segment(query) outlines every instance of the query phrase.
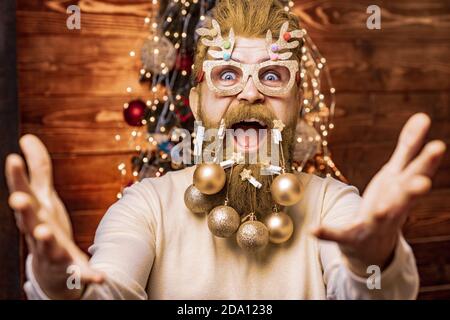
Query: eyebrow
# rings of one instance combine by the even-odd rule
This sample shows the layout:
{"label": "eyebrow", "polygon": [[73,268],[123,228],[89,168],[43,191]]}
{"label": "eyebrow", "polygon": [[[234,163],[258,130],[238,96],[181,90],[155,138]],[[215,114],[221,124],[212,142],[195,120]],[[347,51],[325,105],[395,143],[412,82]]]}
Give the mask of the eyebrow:
{"label": "eyebrow", "polygon": [[[270,58],[263,58],[259,59],[256,63],[260,63],[270,60]],[[239,63],[243,63],[245,62],[241,62],[243,61],[237,58],[233,57],[230,59],[232,60]]]}

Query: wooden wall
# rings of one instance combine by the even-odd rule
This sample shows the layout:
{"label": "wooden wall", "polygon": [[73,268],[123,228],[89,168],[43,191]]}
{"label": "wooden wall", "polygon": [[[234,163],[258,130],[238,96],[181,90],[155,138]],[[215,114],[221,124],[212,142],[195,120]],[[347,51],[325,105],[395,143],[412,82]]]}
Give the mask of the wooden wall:
{"label": "wooden wall", "polygon": [[[147,86],[139,86],[136,74],[139,65],[127,55],[131,48],[139,49],[139,41],[145,34],[143,19],[148,11],[152,9],[151,1],[87,0],[74,1],[52,0],[19,0],[17,11],[19,92],[22,133],[34,133],[42,138],[51,152],[55,169],[55,185],[71,214],[76,240],[84,250],[90,245],[97,224],[108,206],[113,203],[120,185],[117,164],[128,160],[132,151],[124,140],[118,143],[113,139],[116,133],[125,134],[129,129],[119,120],[123,103],[133,97],[149,97]],[[412,113],[420,111],[428,113],[434,119],[430,137],[443,139],[450,144],[450,117],[449,98],[450,8],[447,0],[405,0],[387,1],[343,0],[303,1],[297,0],[293,10],[299,15],[329,63],[337,92],[336,128],[332,134],[330,145],[336,163],[353,184],[363,190],[371,177],[388,158],[394,147],[401,126]],[[450,298],[450,158],[448,152],[434,182],[433,191],[419,203],[405,229],[405,233],[415,252],[421,277],[421,299]],[[70,31],[66,27],[66,6],[77,2],[82,8],[81,30]],[[366,7],[377,3],[382,9],[382,30],[368,30],[366,26]],[[135,91],[132,95],[126,93],[125,88],[131,84]]]}

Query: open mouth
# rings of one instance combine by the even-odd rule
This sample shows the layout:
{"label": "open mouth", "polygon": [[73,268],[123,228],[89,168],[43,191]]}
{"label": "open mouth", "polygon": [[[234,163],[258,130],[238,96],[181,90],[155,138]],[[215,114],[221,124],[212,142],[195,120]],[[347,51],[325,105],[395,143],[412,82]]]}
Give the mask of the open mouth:
{"label": "open mouth", "polygon": [[267,129],[267,126],[263,121],[253,118],[250,119],[241,121],[232,125],[231,128],[234,130],[240,129],[244,130],[253,129],[257,131],[261,129]]}
{"label": "open mouth", "polygon": [[248,152],[252,152],[257,151],[261,143],[267,135],[267,131],[268,127],[265,122],[255,118],[249,118],[233,124],[230,128],[234,130],[234,140],[237,146],[240,151]]}

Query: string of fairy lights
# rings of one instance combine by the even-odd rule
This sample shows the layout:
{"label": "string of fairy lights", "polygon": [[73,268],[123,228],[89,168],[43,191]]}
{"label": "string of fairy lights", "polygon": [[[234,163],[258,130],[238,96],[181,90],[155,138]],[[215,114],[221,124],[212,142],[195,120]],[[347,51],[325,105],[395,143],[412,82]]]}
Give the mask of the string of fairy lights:
{"label": "string of fairy lights", "polygon": [[[170,161],[170,150],[163,150],[159,147],[168,139],[175,141],[185,136],[179,131],[180,125],[174,125],[169,115],[176,113],[180,105],[184,106],[189,105],[186,98],[190,85],[190,74],[193,67],[192,52],[196,40],[192,27],[201,25],[208,18],[214,5],[215,0],[170,0],[160,15],[155,14],[159,11],[154,9],[143,20],[143,26],[149,35],[143,40],[138,78],[140,83],[149,83],[148,97],[139,104],[135,99],[123,104],[124,115],[137,105],[137,110],[147,115],[132,125],[127,138],[118,133],[113,137],[117,142],[127,139],[129,148],[135,151],[138,156],[133,157],[131,166],[122,161],[117,166],[121,179],[122,190],[116,196],[121,199],[123,188],[148,176],[160,176],[169,170],[178,168],[167,167],[166,163]],[[328,146],[330,131],[334,128],[333,119],[335,104],[335,93],[326,59],[322,56],[305,29],[301,29],[305,35],[300,66],[301,84],[304,92],[303,101],[301,133],[296,137],[297,145],[302,149],[302,158],[294,161],[293,169],[329,176],[333,175],[345,181],[345,179],[332,160]],[[153,160],[148,154],[158,147],[158,162],[166,164],[157,166],[150,172],[146,171]],[[127,52],[130,59],[138,59],[138,43],[142,43],[141,39]],[[125,93],[132,98],[137,93],[132,83],[124,88]],[[293,11],[294,1],[282,1],[285,5],[284,9],[288,12]],[[150,0],[154,8],[159,8],[161,4],[158,0]]]}

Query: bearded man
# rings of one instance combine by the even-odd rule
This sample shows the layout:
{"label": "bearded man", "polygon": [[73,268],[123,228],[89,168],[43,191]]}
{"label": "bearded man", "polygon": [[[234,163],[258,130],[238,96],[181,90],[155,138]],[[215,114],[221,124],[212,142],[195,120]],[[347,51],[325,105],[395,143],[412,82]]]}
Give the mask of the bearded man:
{"label": "bearded man", "polygon": [[[52,185],[51,161],[43,144],[34,136],[26,135],[19,141],[28,165],[30,182],[26,175],[26,165],[19,155],[10,155],[7,160],[6,171],[11,194],[9,204],[15,210],[18,227],[25,234],[30,254],[27,260],[25,291],[30,299],[324,299],[414,299],[418,292],[418,276],[413,253],[401,234],[401,229],[410,211],[411,203],[430,189],[432,177],[445,150],[445,145],[440,141],[424,142],[431,121],[425,114],[416,114],[408,121],[402,131],[396,148],[388,163],[376,174],[361,198],[356,187],[346,185],[332,178],[322,178],[301,172],[295,175],[302,187],[302,198],[294,204],[280,208],[288,214],[295,227],[289,240],[280,245],[271,243],[255,253],[242,250],[234,238],[219,238],[210,233],[205,215],[195,215],[185,206],[184,197],[186,189],[193,184],[193,177],[196,166],[169,173],[159,178],[148,178],[126,189],[122,198],[111,206],[98,227],[90,259],[75,245],[68,216]],[[223,0],[217,4],[213,16],[223,36],[235,36],[233,43],[222,46],[228,51],[220,57],[202,41],[198,43],[194,69],[198,82],[191,92],[190,101],[195,117],[207,128],[219,128],[222,118],[227,129],[241,129],[233,138],[236,149],[246,155],[257,152],[265,142],[263,138],[246,136],[247,129],[274,129],[274,119],[285,124],[282,135],[283,166],[289,171],[292,160],[295,126],[301,110],[302,88],[296,78],[301,47],[294,48],[291,60],[271,55],[267,48],[266,36],[268,31],[278,38],[286,21],[289,32],[300,29],[298,21],[275,0]],[[260,164],[243,163],[227,170],[228,181],[224,187],[228,194],[228,205],[244,218],[250,212],[260,221],[273,209],[274,202],[269,191],[273,177],[259,174]],[[68,288],[66,270],[71,266],[77,266],[81,281],[79,288]],[[379,287],[367,286],[368,270],[374,266],[380,269]],[[245,169],[261,185],[257,188],[242,176]]]}

